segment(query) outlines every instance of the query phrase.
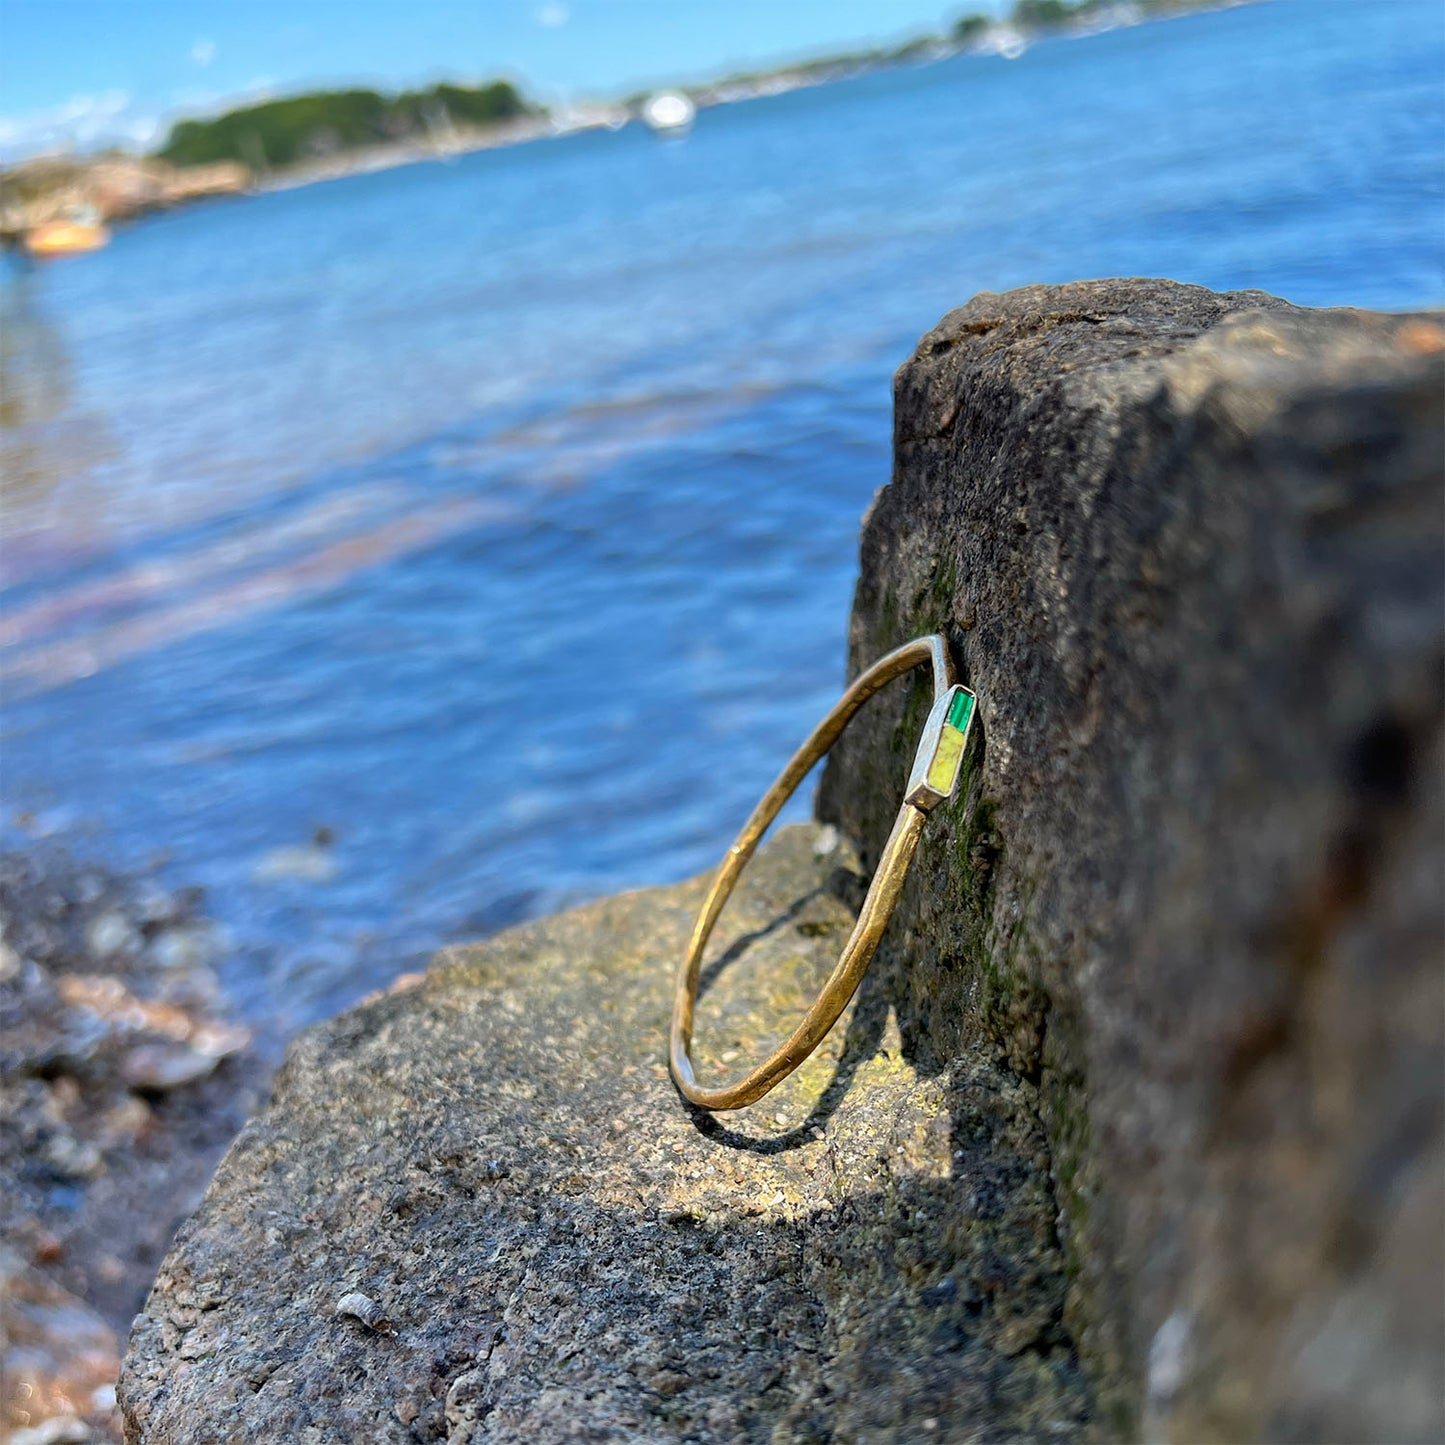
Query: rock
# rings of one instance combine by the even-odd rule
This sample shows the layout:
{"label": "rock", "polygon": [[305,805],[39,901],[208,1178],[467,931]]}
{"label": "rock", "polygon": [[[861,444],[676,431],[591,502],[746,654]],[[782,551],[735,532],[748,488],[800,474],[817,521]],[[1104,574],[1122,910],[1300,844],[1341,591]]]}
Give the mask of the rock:
{"label": "rock", "polygon": [[91,923],[87,931],[87,942],[90,953],[104,959],[134,951],[140,940],[140,935],[126,916],[118,910],[112,910],[102,914]]}
{"label": "rock", "polygon": [[200,1080],[212,1072],[223,1055],[178,1043],[154,1043],[140,1045],[127,1051],[121,1065],[120,1075],[130,1088],[149,1093],[168,1091]]}
{"label": "rock", "polygon": [[[165,1262],[132,1336],[119,1390],[129,1441],[877,1440],[1441,1439],[1441,1020],[1442,353],[1438,319],[1302,312],[1272,298],[1136,280],[983,296],[945,320],[898,375],[896,475],[868,515],[850,648],[854,669],[919,632],[945,631],[981,704],[962,795],[933,815],[885,945],[839,1029],[760,1109],[712,1119],[682,1108],[663,1067],[671,980],[702,894],[702,881],[608,899],[445,955],[418,985],[374,999],[295,1043],[269,1106],[239,1137]],[[894,685],[866,708],[831,760],[819,801],[826,827],[786,831],[758,857],[723,922],[698,1021],[701,1078],[736,1076],[794,1021],[834,961],[860,887],[846,838],[872,863],[893,818],[926,704],[926,687]],[[385,1311],[382,1334],[336,1306],[349,1295]]]}
{"label": "rock", "polygon": [[198,200],[245,194],[252,189],[254,179],[248,167],[234,160],[183,167],[172,167],[162,175],[161,204],[167,206]]}
{"label": "rock", "polygon": [[195,972],[207,967],[215,958],[217,951],[215,931],[197,926],[161,927],[149,945],[149,953],[154,962],[163,969]]}
{"label": "rock", "polygon": [[61,219],[78,207],[94,208],[104,220],[124,220],[163,208],[208,198],[241,195],[253,189],[254,178],[248,168],[234,161],[179,168],[157,158],[142,158],[111,153],[88,157],[51,155],[36,157],[0,171],[0,234],[14,235],[46,222]]}
{"label": "rock", "polygon": [[[1442,462],[1442,319],[1297,309],[1260,293],[1222,295],[1165,282],[1111,281],[981,296],[943,320],[896,376],[895,473],[867,517],[849,646],[853,670],[917,633],[945,631],[980,702],[981,733],[961,803],[933,817],[876,969],[911,1058],[953,1060],[985,1042],[1040,1089],[1071,1275],[1066,1318],[1099,1385],[1106,1430],[1173,1440],[1444,1439],[1441,892]],[[868,707],[833,754],[819,811],[875,859],[891,822],[926,698],[923,686],[891,689]]]}
{"label": "rock", "polygon": [[6,1440],[91,1440],[96,1435],[82,1417],[88,1417],[104,1430],[115,1407],[109,1392],[119,1367],[118,1342],[114,1331],[79,1299],[50,1282],[38,1279],[7,1252],[0,1253],[0,1281],[4,1286],[5,1309],[0,1320],[0,1431]]}
{"label": "rock", "polygon": [[338,1300],[335,1309],[336,1314],[358,1320],[369,1329],[388,1334],[392,1332],[391,1324],[382,1307],[374,1300],[359,1291],[349,1291]]}
{"label": "rock", "polygon": [[9,984],[19,979],[24,968],[24,961],[10,946],[0,939],[0,985]]}
{"label": "rock", "polygon": [[135,882],[75,860],[49,844],[28,855],[0,853],[0,945],[16,966],[0,970],[0,1256],[0,1438],[120,1440],[113,1388],[120,1363],[117,1336],[133,1318],[179,1217],[191,1211],[219,1153],[254,1106],[263,1066],[249,1051],[250,1031],[219,1016],[214,977],[195,957],[160,960],[139,942],[161,920],[192,937],[212,936],[197,913],[199,894],[142,892]]}
{"label": "rock", "polygon": [[[615,897],[444,955],[419,985],[380,998],[300,1038],[276,1081],[273,1103],[236,1140],[197,1215],[183,1228],[134,1329],[119,1393],[131,1441],[691,1440],[913,1438],[920,1418],[942,1421],[938,1439],[1082,1438],[1091,1400],[1060,1317],[1065,1279],[1035,1092],[981,1049],[923,1067],[902,1057],[880,995],[868,984],[823,1049],[759,1111],[716,1119],[687,1112],[667,1080],[664,1057],[672,978],[703,891],[698,882]],[[719,928],[736,957],[701,1002],[698,1055],[713,1078],[760,1055],[828,973],[852,917],[834,890],[853,891],[844,849],[812,827],[786,830],[760,854]]]}
{"label": "rock", "polygon": [[10,1445],[88,1445],[97,1438],[84,1420],[74,1416],[56,1416],[47,1420],[42,1424],[12,1432],[7,1438]]}

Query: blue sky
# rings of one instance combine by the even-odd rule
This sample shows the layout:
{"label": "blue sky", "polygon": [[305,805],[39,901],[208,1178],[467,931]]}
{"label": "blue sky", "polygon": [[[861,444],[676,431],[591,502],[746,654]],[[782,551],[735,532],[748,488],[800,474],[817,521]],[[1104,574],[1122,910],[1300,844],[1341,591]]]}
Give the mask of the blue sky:
{"label": "blue sky", "polygon": [[438,78],[481,78],[508,72],[546,101],[612,96],[671,80],[700,79],[745,66],[895,40],[942,29],[964,10],[998,10],[1000,0],[663,0],[0,0],[0,157],[61,145],[150,144],[176,114],[215,111],[229,101],[320,84],[362,82],[395,88]]}

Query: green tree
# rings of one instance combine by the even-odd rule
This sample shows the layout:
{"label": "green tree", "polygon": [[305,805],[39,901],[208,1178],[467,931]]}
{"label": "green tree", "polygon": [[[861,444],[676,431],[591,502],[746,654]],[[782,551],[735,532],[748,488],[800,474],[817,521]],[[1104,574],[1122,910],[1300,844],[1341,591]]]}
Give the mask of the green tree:
{"label": "green tree", "polygon": [[1032,29],[1056,27],[1066,23],[1073,17],[1074,7],[1065,0],[1016,0],[1011,17],[1013,24],[1023,29]]}
{"label": "green tree", "polygon": [[470,128],[493,124],[528,112],[531,108],[510,82],[498,81],[474,89],[445,83],[425,90],[388,97],[369,89],[307,93],[237,109],[211,119],[178,121],[159,153],[162,158],[182,166],[237,159],[256,169],[283,167],[327,154],[424,134],[440,121]]}

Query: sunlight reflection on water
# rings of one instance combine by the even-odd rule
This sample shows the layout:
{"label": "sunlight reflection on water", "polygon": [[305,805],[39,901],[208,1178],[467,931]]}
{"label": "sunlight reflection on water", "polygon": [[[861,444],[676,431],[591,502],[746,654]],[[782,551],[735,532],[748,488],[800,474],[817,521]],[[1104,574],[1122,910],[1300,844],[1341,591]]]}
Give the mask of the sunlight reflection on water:
{"label": "sunlight reflection on water", "polygon": [[[239,945],[228,982],[251,1013],[286,1030],[358,996],[436,945],[616,887],[672,878],[711,865],[761,789],[840,684],[859,515],[889,472],[889,376],[920,334],[976,290],[1102,274],[1165,274],[1222,288],[1259,286],[1308,304],[1416,306],[1442,301],[1441,22],[1434,6],[1333,7],[1279,3],[1036,47],[1017,63],[967,58],[703,113],[687,141],[665,147],[631,127],[155,217],[120,232],[107,251],[4,281],[0,450],[6,485],[0,625],[5,684],[6,828],[23,809],[125,867],[166,855],[172,882],[202,882]],[[287,871],[320,826],[333,835],[323,867]]]}

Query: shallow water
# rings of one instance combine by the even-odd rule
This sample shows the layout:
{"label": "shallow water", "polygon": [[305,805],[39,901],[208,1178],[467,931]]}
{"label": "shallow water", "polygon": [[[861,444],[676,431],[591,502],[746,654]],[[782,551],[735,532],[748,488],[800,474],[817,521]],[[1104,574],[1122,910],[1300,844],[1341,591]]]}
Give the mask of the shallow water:
{"label": "shallow water", "polygon": [[129,869],[160,863],[167,883],[202,883],[237,944],[225,978],[248,1014],[285,1032],[355,998],[434,948],[604,891],[681,877],[714,863],[767,781],[839,688],[860,513],[889,473],[889,377],[922,332],[978,290],[1110,274],[1166,275],[1219,288],[1260,287],[1304,304],[1404,308],[1445,302],[1445,20],[1433,0],[1357,5],[1283,1],[1036,46],[1019,61],[967,57],[704,112],[687,140],[664,143],[631,126],[153,217],[121,231],[106,251],[6,277],[3,288],[5,529],[0,592],[6,838],[52,832]]}

